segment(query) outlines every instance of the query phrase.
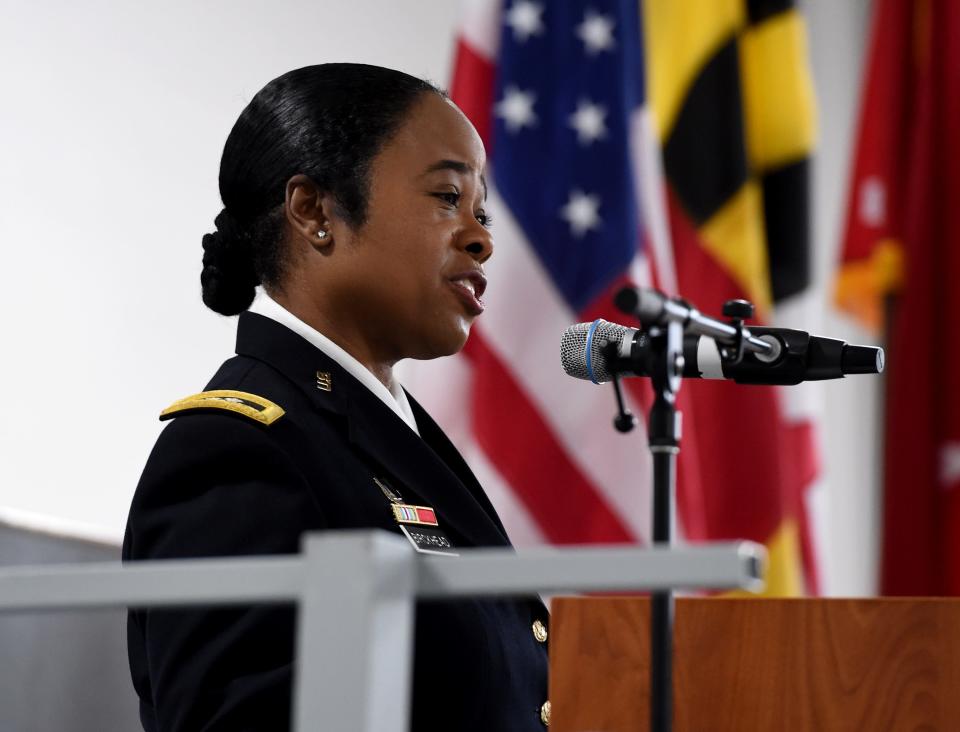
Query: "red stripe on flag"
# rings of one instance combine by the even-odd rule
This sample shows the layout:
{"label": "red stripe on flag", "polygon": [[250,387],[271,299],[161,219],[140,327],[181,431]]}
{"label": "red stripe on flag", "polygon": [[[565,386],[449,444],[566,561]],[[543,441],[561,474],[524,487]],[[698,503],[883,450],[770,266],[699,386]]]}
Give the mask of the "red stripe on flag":
{"label": "red stripe on flag", "polygon": [[[632,542],[636,539],[591,483],[573,463],[537,410],[498,358],[489,348],[479,332],[474,331],[463,352],[472,362],[474,385],[471,396],[472,425],[476,441],[525,506],[551,543],[564,544],[601,542],[618,543]],[[508,414],[501,407],[505,404],[511,405]]]}
{"label": "red stripe on flag", "polygon": [[492,112],[494,105],[494,97],[496,77],[496,67],[491,62],[479,55],[462,39],[458,39],[457,44],[451,91],[451,97],[473,124],[489,153],[492,139]]}
{"label": "red stripe on flag", "polygon": [[788,433],[785,443],[789,451],[787,473],[792,478],[793,484],[791,488],[795,492],[799,517],[801,548],[808,594],[818,595],[820,591],[819,565],[813,528],[804,500],[804,492],[814,481],[819,474],[821,468],[819,454],[816,447],[815,427],[811,421],[807,420],[789,424],[785,427]]}

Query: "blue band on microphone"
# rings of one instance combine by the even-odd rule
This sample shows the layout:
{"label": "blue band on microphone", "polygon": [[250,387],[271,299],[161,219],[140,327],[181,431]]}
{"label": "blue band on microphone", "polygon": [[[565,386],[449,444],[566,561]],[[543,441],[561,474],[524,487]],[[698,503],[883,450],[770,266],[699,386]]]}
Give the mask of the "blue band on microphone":
{"label": "blue band on microphone", "polygon": [[602,319],[597,319],[590,324],[586,340],[586,350],[585,357],[587,373],[591,381],[595,384],[599,384],[601,382],[596,381],[592,366],[592,342],[595,331]]}

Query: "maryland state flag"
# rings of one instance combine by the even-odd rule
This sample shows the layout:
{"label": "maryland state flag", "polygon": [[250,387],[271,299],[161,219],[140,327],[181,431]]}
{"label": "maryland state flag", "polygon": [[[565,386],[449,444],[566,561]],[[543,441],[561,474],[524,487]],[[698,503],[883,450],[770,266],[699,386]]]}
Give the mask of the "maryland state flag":
{"label": "maryland state flag", "polygon": [[870,327],[887,326],[888,346],[885,447],[885,503],[881,590],[886,595],[960,594],[960,374],[959,369],[960,290],[955,281],[960,269],[960,5],[953,0],[877,0],[849,201],[841,267],[837,285],[837,303]]}
{"label": "maryland state flag", "polygon": [[[815,136],[814,101],[803,21],[791,2],[767,0],[647,0],[644,15],[655,127],[662,144],[677,290],[707,312],[716,312],[725,299],[746,298],[755,303],[759,322],[773,323],[777,304],[800,296],[810,281],[808,167]],[[711,538],[747,537],[766,543],[772,559],[767,591],[777,595],[816,590],[816,566],[803,498],[817,471],[812,419],[799,407],[798,392],[713,382],[688,382],[681,393],[686,424],[679,477],[681,492],[698,493],[703,504],[702,521],[694,533]]]}

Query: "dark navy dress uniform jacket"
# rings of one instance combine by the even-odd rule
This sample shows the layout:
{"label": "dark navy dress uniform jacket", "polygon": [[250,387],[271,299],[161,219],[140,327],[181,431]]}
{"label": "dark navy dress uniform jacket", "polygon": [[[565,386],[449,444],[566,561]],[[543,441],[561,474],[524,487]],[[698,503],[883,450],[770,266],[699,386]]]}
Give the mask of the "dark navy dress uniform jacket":
{"label": "dark navy dress uniform jacket", "polygon": [[[237,356],[225,362],[206,388],[245,391],[272,400],[286,412],[270,426],[224,410],[188,413],[173,420],[162,432],[144,470],[131,507],[123,548],[124,560],[297,553],[302,532],[330,528],[380,528],[399,533],[386,497],[373,480],[378,477],[410,504],[432,506],[447,537],[458,547],[509,546],[503,526],[475,477],[452,444],[425,411],[411,398],[420,438],[376,396],[305,339],[267,317],[244,312],[238,324]],[[131,611],[128,620],[128,654],[146,732],[251,731],[275,732],[290,728],[295,611],[290,607],[274,605],[248,608]],[[420,732],[542,732],[541,706],[547,697],[547,655],[531,628],[536,619],[546,624],[546,612],[539,600],[473,600],[417,603],[411,729]],[[317,371],[329,372],[331,391],[317,388]]]}

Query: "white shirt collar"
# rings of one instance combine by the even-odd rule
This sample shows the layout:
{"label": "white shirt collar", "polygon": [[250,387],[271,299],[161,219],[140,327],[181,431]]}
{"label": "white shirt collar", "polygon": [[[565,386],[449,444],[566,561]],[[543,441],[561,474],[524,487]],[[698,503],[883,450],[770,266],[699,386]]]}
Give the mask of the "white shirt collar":
{"label": "white shirt collar", "polygon": [[415,433],[419,434],[415,418],[406,395],[399,383],[395,381],[392,392],[354,357],[327,337],[291,313],[260,289],[256,299],[249,311],[269,318],[285,326],[305,339],[324,353],[365,386],[404,421]]}

